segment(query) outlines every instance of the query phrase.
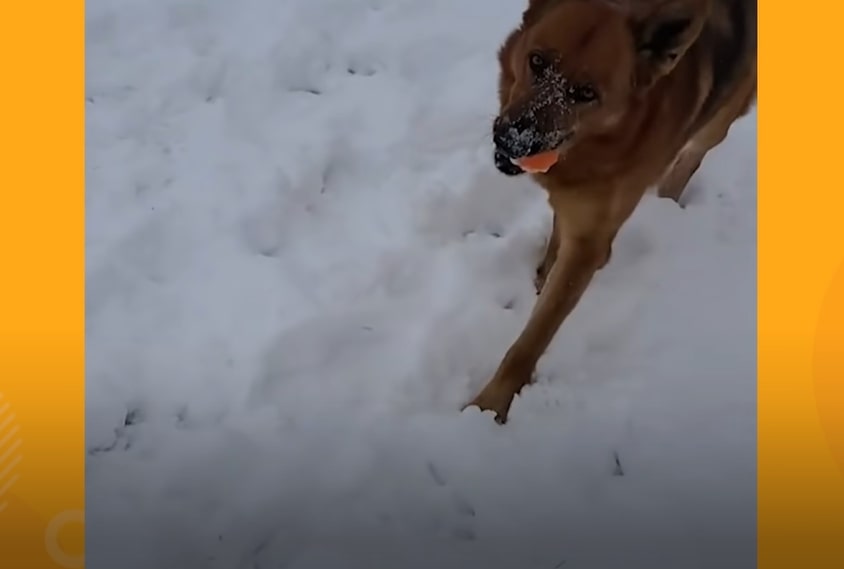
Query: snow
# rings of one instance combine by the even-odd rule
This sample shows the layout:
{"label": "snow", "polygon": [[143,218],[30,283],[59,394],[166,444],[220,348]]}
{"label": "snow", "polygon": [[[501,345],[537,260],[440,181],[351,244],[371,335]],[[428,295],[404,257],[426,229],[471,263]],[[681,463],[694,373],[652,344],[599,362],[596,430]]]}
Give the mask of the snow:
{"label": "snow", "polygon": [[535,297],[532,280],[551,222],[544,196],[529,180],[507,178],[493,169],[490,127],[496,109],[497,47],[522,14],[524,0],[92,0],[87,3],[87,556],[91,569],[311,569],[496,567],[517,569],[755,567],[755,327],[756,137],[755,114],[737,124],[695,176],[687,209],[649,195],[617,238],[611,264],[601,272],[538,366],[538,381],[517,399],[503,428],[486,413],[458,410],[483,385],[526,320]]}

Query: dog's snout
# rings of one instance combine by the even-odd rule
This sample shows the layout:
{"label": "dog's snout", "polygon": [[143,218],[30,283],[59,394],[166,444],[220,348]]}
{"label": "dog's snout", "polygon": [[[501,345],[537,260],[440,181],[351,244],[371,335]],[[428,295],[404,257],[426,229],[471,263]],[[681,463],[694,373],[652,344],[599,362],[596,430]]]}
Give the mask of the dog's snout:
{"label": "dog's snout", "polygon": [[506,136],[502,129],[496,127],[493,131],[493,142],[496,148],[501,151],[505,153],[508,146],[508,141]]}
{"label": "dog's snout", "polygon": [[493,131],[493,141],[497,149],[502,153],[512,158],[518,158],[529,155],[537,151],[541,143],[534,124],[522,117],[512,121],[506,117],[500,117],[494,122]]}
{"label": "dog's snout", "polygon": [[496,147],[500,149],[507,145],[507,131],[509,127],[509,122],[506,117],[498,116],[493,123],[493,141]]}

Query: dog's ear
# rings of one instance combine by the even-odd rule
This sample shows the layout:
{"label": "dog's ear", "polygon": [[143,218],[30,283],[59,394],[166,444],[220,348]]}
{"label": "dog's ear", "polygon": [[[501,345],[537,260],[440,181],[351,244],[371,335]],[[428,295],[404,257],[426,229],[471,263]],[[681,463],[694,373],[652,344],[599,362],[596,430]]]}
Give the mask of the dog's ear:
{"label": "dog's ear", "polygon": [[633,2],[630,17],[637,57],[636,75],[634,81],[637,89],[648,89],[662,77],[670,73],[698,37],[711,9],[711,0],[651,0]]}

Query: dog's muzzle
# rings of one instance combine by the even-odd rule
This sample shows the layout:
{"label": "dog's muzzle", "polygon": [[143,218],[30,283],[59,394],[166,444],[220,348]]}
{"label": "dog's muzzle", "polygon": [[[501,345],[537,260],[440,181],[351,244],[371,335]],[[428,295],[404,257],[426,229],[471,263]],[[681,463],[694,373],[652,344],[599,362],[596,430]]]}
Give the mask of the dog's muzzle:
{"label": "dog's muzzle", "polygon": [[500,149],[496,148],[494,152],[494,164],[497,170],[508,176],[515,176],[526,172],[516,164],[506,155]]}

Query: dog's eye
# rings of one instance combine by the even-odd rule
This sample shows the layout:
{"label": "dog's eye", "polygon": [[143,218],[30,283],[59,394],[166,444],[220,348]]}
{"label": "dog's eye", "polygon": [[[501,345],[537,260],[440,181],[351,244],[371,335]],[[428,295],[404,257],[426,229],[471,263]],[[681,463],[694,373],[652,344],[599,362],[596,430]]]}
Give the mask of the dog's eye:
{"label": "dog's eye", "polygon": [[534,73],[539,73],[546,69],[547,65],[547,61],[542,54],[537,52],[532,52],[529,57],[529,64],[531,68]]}
{"label": "dog's eye", "polygon": [[572,100],[577,103],[588,103],[597,100],[598,95],[595,89],[588,85],[579,85],[571,88],[570,93]]}

